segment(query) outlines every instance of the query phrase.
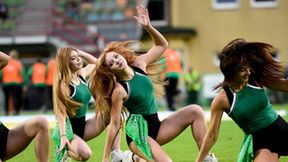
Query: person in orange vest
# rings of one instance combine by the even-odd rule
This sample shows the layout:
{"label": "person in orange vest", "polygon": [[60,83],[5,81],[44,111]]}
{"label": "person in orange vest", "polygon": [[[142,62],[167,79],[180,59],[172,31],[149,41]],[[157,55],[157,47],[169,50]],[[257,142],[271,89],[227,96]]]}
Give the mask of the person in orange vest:
{"label": "person in orange vest", "polygon": [[42,110],[45,112],[47,108],[46,109],[45,97],[46,79],[46,66],[43,62],[41,57],[39,57],[35,63],[29,68],[28,75],[29,76],[32,87],[32,94],[29,99],[29,106],[31,106],[30,108],[38,110]]}
{"label": "person in orange vest", "polygon": [[[36,116],[29,119],[18,124],[18,125],[11,129],[7,128],[0,120],[0,162],[5,161],[12,158],[27,148],[34,138],[36,152],[35,150],[37,161],[42,162],[49,162],[49,152],[50,136],[50,132],[49,123],[46,117]],[[9,56],[4,53],[0,51],[0,70],[12,60]]]}
{"label": "person in orange vest", "polygon": [[50,59],[47,64],[47,69],[46,86],[46,90],[47,94],[46,92],[47,98],[46,103],[47,109],[49,109],[53,110],[53,101],[52,97],[53,89],[53,84],[55,68],[55,54],[52,54]]}
{"label": "person in orange vest", "polygon": [[165,95],[168,108],[170,111],[174,111],[176,110],[174,100],[175,94],[176,96],[179,92],[178,88],[178,84],[182,71],[182,66],[180,54],[175,50],[171,48],[168,48],[164,53],[164,57],[166,65],[163,72],[164,76],[164,80],[168,82],[169,83],[165,85]]}
{"label": "person in orange vest", "polygon": [[14,115],[19,115],[22,104],[22,98],[23,86],[24,82],[25,70],[21,62],[17,59],[18,55],[18,51],[14,50],[13,50],[9,52],[9,56],[11,57],[8,62],[7,66],[4,67],[1,72],[2,78],[3,88],[5,99],[5,115],[9,115],[11,111],[15,110],[14,111]]}

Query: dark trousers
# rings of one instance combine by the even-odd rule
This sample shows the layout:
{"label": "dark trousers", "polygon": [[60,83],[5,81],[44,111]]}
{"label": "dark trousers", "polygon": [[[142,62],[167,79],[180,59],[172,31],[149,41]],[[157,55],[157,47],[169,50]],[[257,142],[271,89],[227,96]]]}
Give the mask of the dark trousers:
{"label": "dark trousers", "polygon": [[32,94],[29,98],[29,108],[33,110],[41,110],[41,108],[44,110],[46,110],[46,100],[45,87],[35,87],[37,86],[33,87],[32,85]]}
{"label": "dark trousers", "polygon": [[20,112],[20,111],[22,104],[22,86],[20,85],[11,85],[7,86],[3,86],[3,89],[5,97],[5,115],[9,115],[9,98],[13,99],[12,100],[14,112],[17,116]]}
{"label": "dark trousers", "polygon": [[53,87],[51,86],[47,86],[46,89],[46,96],[47,94],[46,101],[46,105],[48,110],[53,110]]}
{"label": "dark trousers", "polygon": [[169,84],[165,85],[165,93],[166,101],[168,105],[168,109],[172,111],[175,111],[174,98],[174,96],[178,94],[179,93],[177,89],[178,82],[178,78],[166,78],[165,81],[169,82],[167,83]]}
{"label": "dark trousers", "polygon": [[187,103],[188,104],[199,104],[198,101],[198,91],[194,90],[190,90],[192,91],[188,91],[187,94],[187,101],[186,99]]}

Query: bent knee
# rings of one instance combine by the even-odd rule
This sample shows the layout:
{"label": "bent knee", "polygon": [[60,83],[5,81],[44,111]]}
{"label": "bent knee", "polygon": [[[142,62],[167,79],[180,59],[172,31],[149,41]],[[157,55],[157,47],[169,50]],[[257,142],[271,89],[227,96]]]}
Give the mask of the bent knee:
{"label": "bent knee", "polygon": [[276,153],[271,152],[269,149],[261,149],[256,152],[254,161],[256,162],[260,161],[258,162],[267,161],[267,162],[270,161],[268,162],[273,161],[277,161],[278,159],[278,154]]}
{"label": "bent knee", "polygon": [[195,117],[201,117],[201,118],[205,116],[204,113],[204,112],[201,106],[194,104],[188,106],[186,112],[187,110],[187,114],[193,115]]}
{"label": "bent knee", "polygon": [[89,150],[82,151],[80,154],[81,158],[82,161],[86,161],[92,156],[92,152],[89,148]]}
{"label": "bent knee", "polygon": [[47,118],[43,116],[37,116],[37,118],[36,116],[34,120],[33,118],[35,124],[39,129],[44,130],[49,130],[49,122]]}

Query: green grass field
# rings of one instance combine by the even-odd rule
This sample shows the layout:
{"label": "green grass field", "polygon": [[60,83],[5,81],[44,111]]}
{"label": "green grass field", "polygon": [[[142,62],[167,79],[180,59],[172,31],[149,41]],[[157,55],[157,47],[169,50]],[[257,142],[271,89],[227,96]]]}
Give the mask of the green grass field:
{"label": "green grass field", "polygon": [[[219,162],[235,162],[237,158],[238,152],[243,138],[243,134],[239,128],[231,121],[223,121],[221,127],[219,138],[217,142],[212,149],[212,150],[218,158]],[[197,155],[198,150],[194,141],[191,134],[190,129],[188,129],[180,135],[173,141],[163,146],[174,162],[190,162],[194,161]],[[94,153],[88,162],[101,162],[102,152],[103,151],[106,131],[96,138],[88,142],[88,143]],[[26,150],[17,156],[12,159],[7,161],[16,162],[32,162],[36,161],[34,153],[34,148],[32,142]],[[50,154],[50,161],[53,162],[54,160],[54,143],[51,139]],[[122,141],[121,146],[124,151],[127,147],[124,134],[122,136]],[[288,162],[288,157],[280,158],[280,162]],[[287,115],[286,118],[287,121]]]}

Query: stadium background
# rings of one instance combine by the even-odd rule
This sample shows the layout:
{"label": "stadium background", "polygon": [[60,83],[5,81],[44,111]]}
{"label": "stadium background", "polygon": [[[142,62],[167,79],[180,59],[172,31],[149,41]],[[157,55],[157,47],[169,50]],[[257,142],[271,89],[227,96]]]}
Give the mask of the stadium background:
{"label": "stadium background", "polygon": [[[153,25],[157,27],[162,34],[169,40],[170,47],[177,49],[181,54],[184,64],[192,66],[202,74],[204,83],[202,93],[204,98],[211,98],[213,95],[210,86],[220,79],[217,54],[227,42],[233,39],[241,37],[250,41],[261,41],[269,43],[276,47],[278,51],[275,57],[286,64],[288,57],[288,49],[287,45],[288,39],[288,13],[287,9],[288,5],[288,1],[282,0],[209,0],[202,1],[196,0],[142,0],[148,7]],[[18,49],[20,59],[26,67],[30,66],[35,60],[39,56],[43,57],[46,63],[50,55],[59,47],[67,45],[71,45],[96,55],[98,55],[105,43],[115,40],[140,40],[144,44],[146,48],[150,47],[152,42],[132,18],[135,13],[136,0],[74,0],[76,4],[77,12],[71,14],[66,7],[69,0],[5,0],[9,7],[9,19],[0,26],[0,49],[7,53],[13,49]],[[208,81],[212,78],[214,82]]]}
{"label": "stadium background", "polygon": [[[222,78],[219,70],[217,54],[230,40],[241,37],[249,41],[261,41],[269,43],[276,47],[278,50],[274,57],[286,65],[288,58],[288,48],[287,44],[288,40],[288,0],[143,0],[144,4],[147,5],[153,25],[168,39],[170,47],[176,49],[180,53],[185,65],[189,65],[198,70],[202,76],[203,87],[201,93],[202,104],[208,109],[210,100],[215,94],[211,90],[213,86],[219,82]],[[106,42],[124,40],[140,40],[147,49],[152,45],[152,42],[146,33],[133,21],[132,17],[135,13],[136,0],[75,0],[78,10],[76,14],[68,13],[66,7],[68,0],[5,0],[9,7],[9,19],[0,25],[0,50],[8,53],[13,49],[19,50],[19,58],[26,68],[32,65],[39,56],[43,57],[44,62],[47,63],[50,56],[55,53],[57,48],[69,45],[84,50],[98,57]],[[3,110],[3,98],[0,92],[0,110]],[[281,103],[287,103],[288,99],[284,93],[284,99]],[[285,104],[284,111],[285,115],[287,109]],[[183,81],[181,81],[181,86],[183,89]],[[282,106],[279,111],[283,111]]]}

